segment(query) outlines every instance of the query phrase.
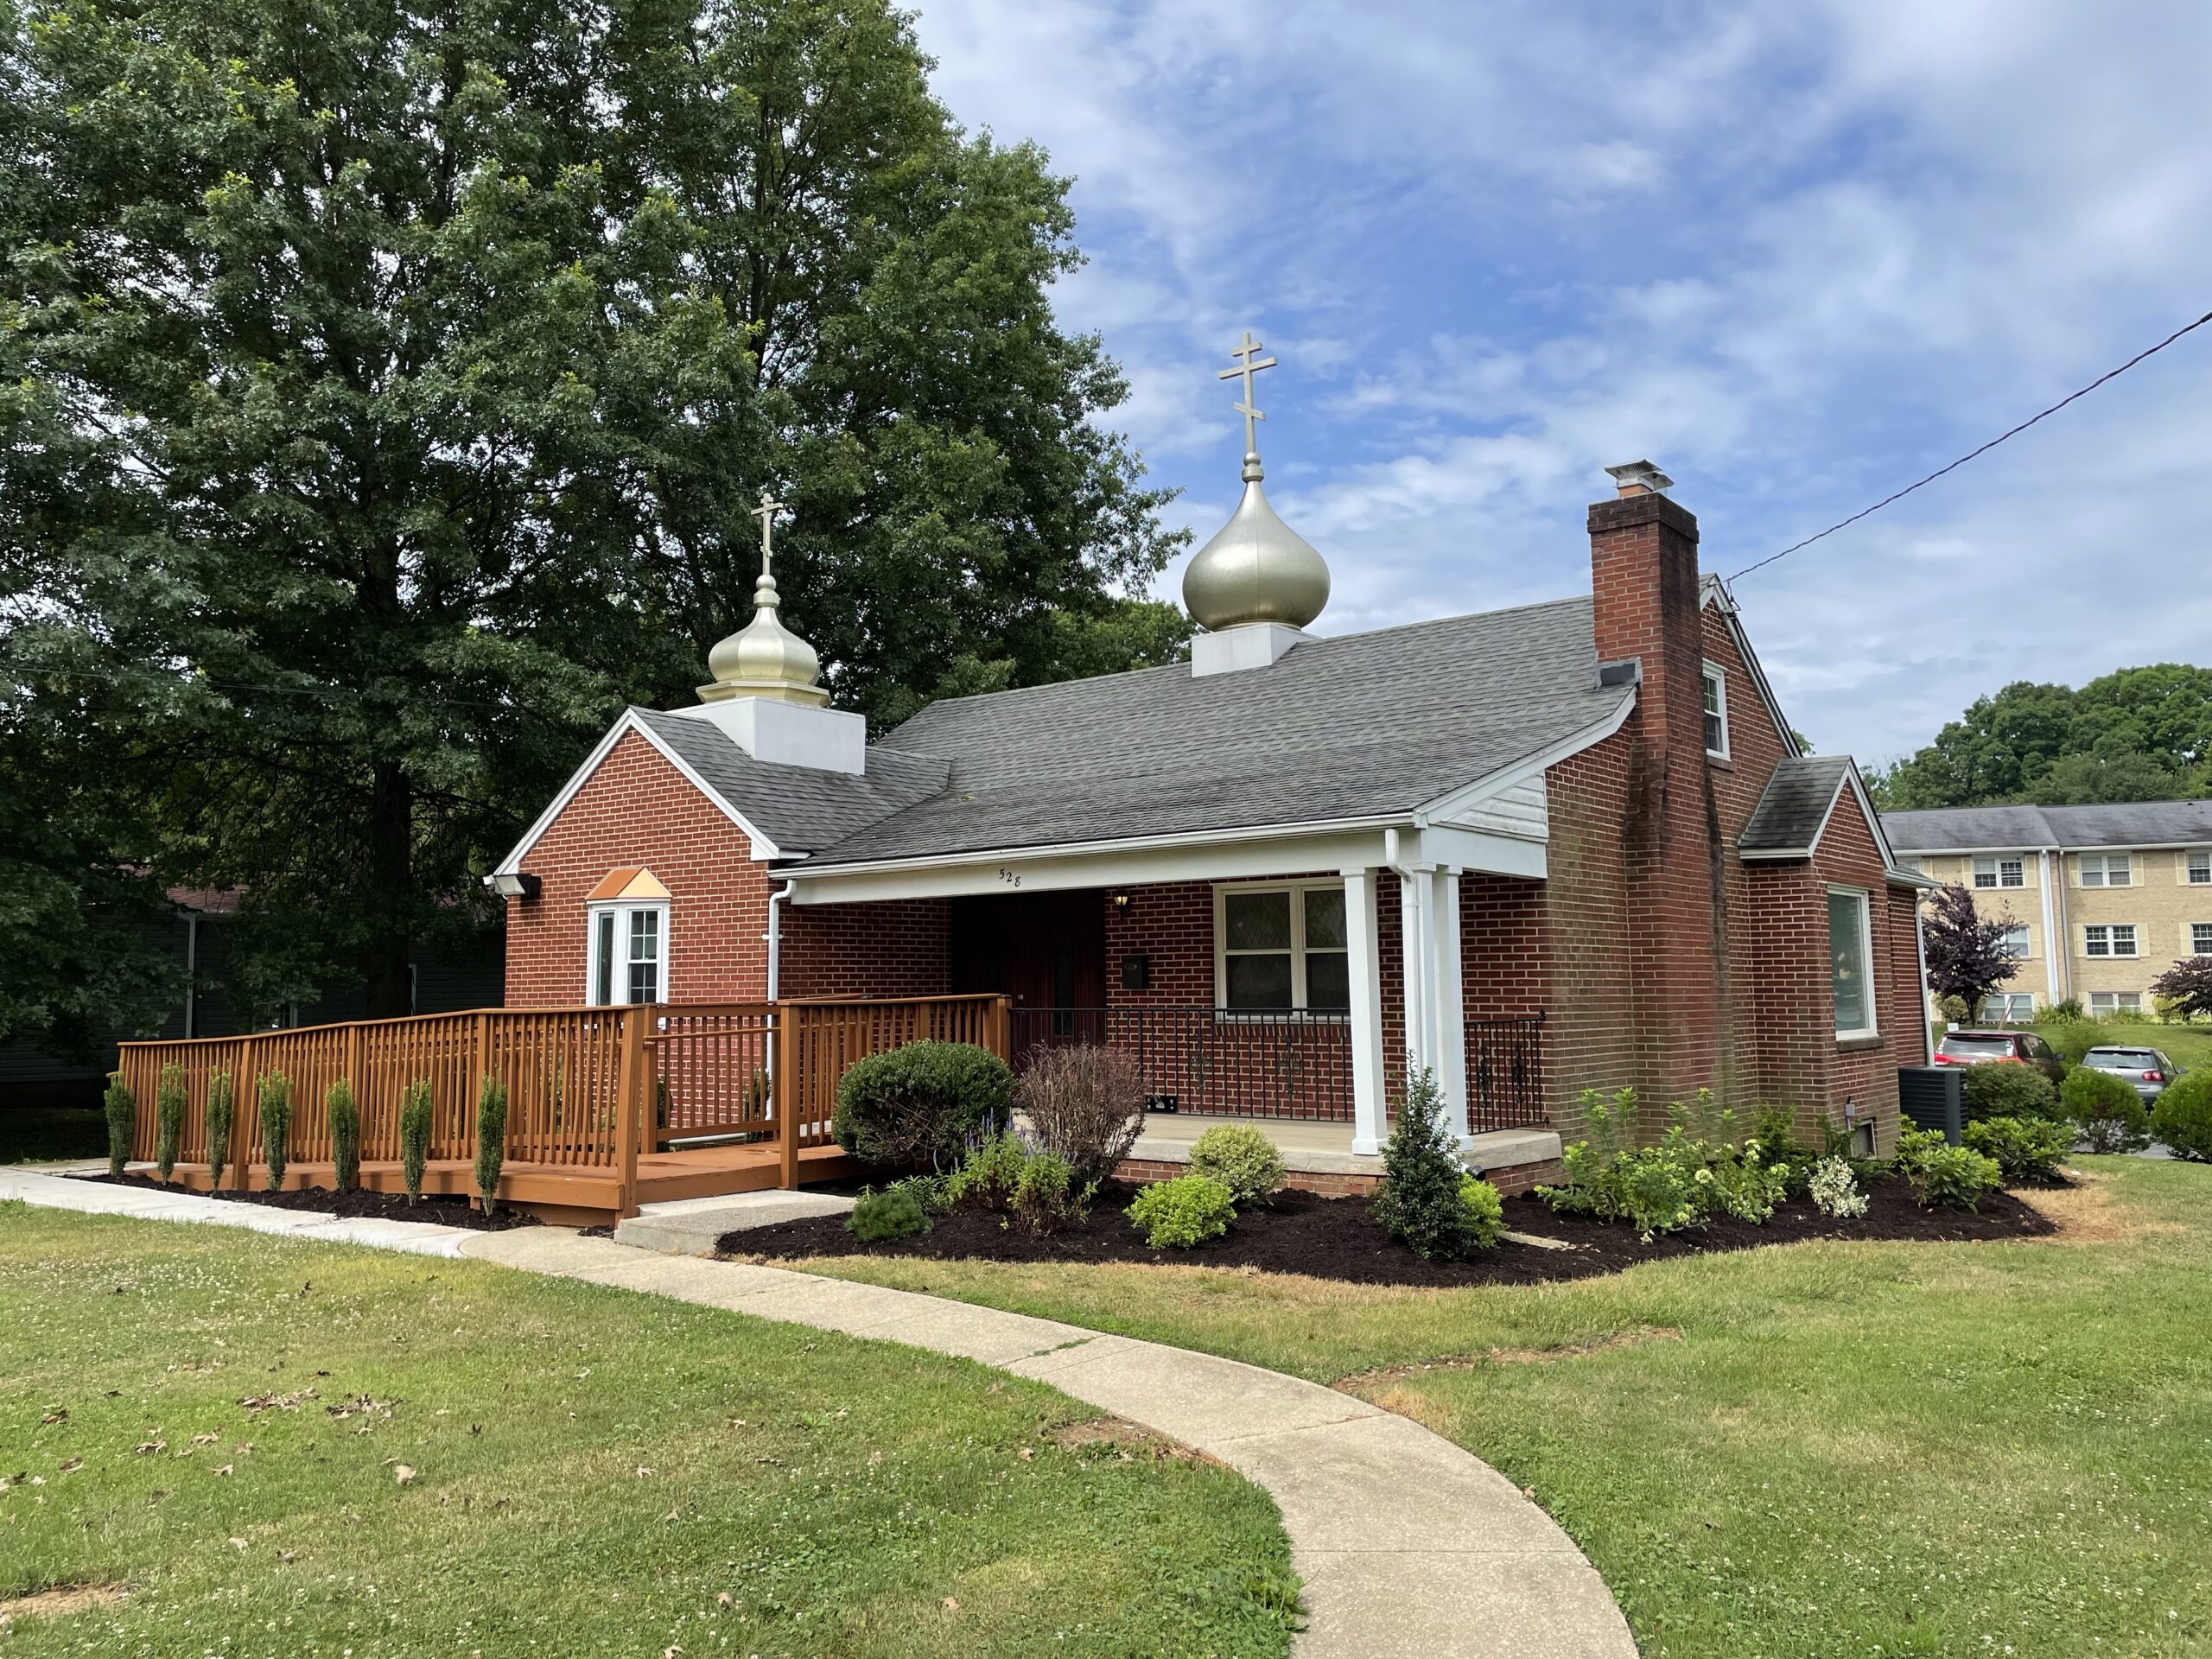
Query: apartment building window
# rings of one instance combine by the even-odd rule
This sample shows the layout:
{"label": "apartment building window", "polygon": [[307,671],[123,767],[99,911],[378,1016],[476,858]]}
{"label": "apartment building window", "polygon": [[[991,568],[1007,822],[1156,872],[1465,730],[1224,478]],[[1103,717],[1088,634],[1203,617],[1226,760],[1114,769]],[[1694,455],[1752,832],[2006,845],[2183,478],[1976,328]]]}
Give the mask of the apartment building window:
{"label": "apartment building window", "polygon": [[1707,753],[1713,758],[1726,759],[1729,755],[1726,682],[1724,671],[1707,663],[1703,669],[1704,741]]}
{"label": "apartment building window", "polygon": [[2133,885],[2132,854],[2105,854],[2101,855],[2082,855],[2080,860],[2080,883],[2082,887],[2125,887]]}
{"label": "apartment building window", "polygon": [[2186,856],[2186,882],[2191,885],[2212,885],[2212,850],[2189,852]]}
{"label": "apartment building window", "polygon": [[2133,925],[2091,925],[2084,927],[2084,955],[2090,957],[2134,957],[2138,955],[2136,927]]}
{"label": "apartment building window", "polygon": [[1979,1017],[1985,1023],[2029,1023],[2033,1018],[2034,999],[2031,993],[1996,993],[1985,997]]}
{"label": "apartment building window", "polygon": [[2019,887],[2024,886],[2024,859],[2018,856],[1976,857],[1974,861],[1974,884],[1977,888]]}
{"label": "apartment building window", "polygon": [[2140,993],[2130,991],[2119,992],[2092,992],[2090,998],[2090,1009],[2093,1014],[2109,1015],[2123,1012],[2140,1012]]}
{"label": "apartment building window", "polygon": [[2212,956],[2212,923],[2192,923],[2190,928],[2192,953],[2200,956]]}
{"label": "apartment building window", "polygon": [[2029,930],[2026,925],[2013,925],[2006,927],[1999,948],[2005,955],[2016,958],[2026,958],[2030,954]]}

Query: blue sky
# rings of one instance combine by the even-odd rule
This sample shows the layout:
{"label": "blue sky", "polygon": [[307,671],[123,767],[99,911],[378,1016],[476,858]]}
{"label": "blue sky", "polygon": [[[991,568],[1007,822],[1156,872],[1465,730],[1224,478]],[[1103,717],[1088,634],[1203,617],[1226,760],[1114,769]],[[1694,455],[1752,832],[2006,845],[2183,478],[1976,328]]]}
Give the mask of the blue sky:
{"label": "blue sky", "polygon": [[[1242,430],[1215,372],[1247,326],[1282,360],[1261,383],[1270,499],[1330,559],[1336,590],[1319,629],[1344,632],[1587,590],[1584,506],[1609,492],[1604,464],[1650,456],[1701,523],[1705,568],[1726,575],[1950,460],[2212,306],[2212,8],[2190,4],[1813,0],[1782,4],[1230,4],[1197,0],[919,0],[918,28],[943,98],[964,124],[1044,144],[1072,189],[1089,266],[1060,287],[1063,319],[1102,334],[1133,381],[1117,416],[1202,541],[1234,502]],[[2203,504],[2212,485],[2212,327],[1958,474],[1740,584],[1736,594],[1787,711],[1818,747],[1875,762],[1918,746],[1975,696],[2017,677],[2080,681],[2126,663],[2212,659],[2212,564]]]}

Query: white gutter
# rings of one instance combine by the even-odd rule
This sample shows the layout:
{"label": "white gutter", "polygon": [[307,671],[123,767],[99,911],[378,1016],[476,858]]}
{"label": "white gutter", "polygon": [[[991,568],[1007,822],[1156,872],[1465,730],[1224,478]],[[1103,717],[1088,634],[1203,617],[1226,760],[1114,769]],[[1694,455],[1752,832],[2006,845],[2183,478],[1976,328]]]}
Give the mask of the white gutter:
{"label": "white gutter", "polygon": [[772,1004],[779,999],[780,970],[780,906],[790,899],[796,887],[795,881],[786,880],[780,888],[772,889],[767,897],[766,912],[766,998]]}

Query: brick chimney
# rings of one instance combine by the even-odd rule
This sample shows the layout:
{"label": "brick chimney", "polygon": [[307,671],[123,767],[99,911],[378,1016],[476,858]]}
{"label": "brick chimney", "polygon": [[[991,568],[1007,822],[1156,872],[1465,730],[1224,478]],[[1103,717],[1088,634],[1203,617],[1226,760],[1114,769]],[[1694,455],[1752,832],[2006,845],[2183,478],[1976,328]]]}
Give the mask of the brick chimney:
{"label": "brick chimney", "polygon": [[1592,505],[1586,516],[1592,546],[1594,641],[1599,663],[1637,659],[1642,671],[1637,709],[1624,729],[1630,746],[1624,827],[1633,1007],[1639,1090],[1654,1112],[1709,1084],[1725,1095],[1732,1079],[1733,1055],[1726,995],[1726,892],[1716,809],[1704,744],[1702,671],[1704,658],[1696,518],[1664,493],[1673,481],[1647,461],[1610,468],[1618,494]]}

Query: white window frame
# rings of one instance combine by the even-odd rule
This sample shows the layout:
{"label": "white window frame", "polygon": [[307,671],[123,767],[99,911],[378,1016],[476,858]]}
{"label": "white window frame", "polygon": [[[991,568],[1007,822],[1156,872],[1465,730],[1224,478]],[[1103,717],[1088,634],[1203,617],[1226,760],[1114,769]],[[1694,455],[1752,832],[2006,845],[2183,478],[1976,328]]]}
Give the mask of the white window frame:
{"label": "white window frame", "polygon": [[[1309,1006],[1305,893],[1311,891],[1333,891],[1346,897],[1347,948],[1318,947],[1322,954],[1346,956],[1349,967],[1350,897],[1341,879],[1290,881],[1233,881],[1216,884],[1214,891],[1213,938],[1215,972],[1214,1005],[1217,1018],[1226,1015],[1243,1020],[1269,1018],[1287,1020],[1344,1020],[1347,1013],[1334,1009],[1313,1010]],[[1292,1006],[1287,1009],[1231,1009],[1227,996],[1228,961],[1231,955],[1277,955],[1281,950],[1231,951],[1226,943],[1226,908],[1229,894],[1289,893]]]}
{"label": "white window frame", "polygon": [[[2090,924],[2084,925],[2082,956],[2101,959],[2134,959],[2139,957],[2139,931],[2133,924]],[[2125,932],[2127,947],[2125,950],[2120,949],[2120,935]]]}
{"label": "white window frame", "polygon": [[[1973,886],[1978,889],[2017,888],[2024,887],[2024,857],[1993,855],[1975,856],[1972,861]],[[1983,868],[1985,864],[1988,866],[1986,880]]]}
{"label": "white window frame", "polygon": [[[1859,912],[1862,978],[1866,989],[1866,1027],[1849,1030],[1837,1028],[1834,1034],[1838,1044],[1864,1040],[1879,1036],[1878,988],[1876,978],[1872,930],[1871,893],[1865,889],[1830,885],[1827,889],[1828,898],[1847,897],[1855,900]],[[1835,1014],[1833,993],[1833,940],[1830,944],[1832,973],[1831,995],[1833,1024]]]}
{"label": "white window frame", "polygon": [[[2015,960],[2030,960],[2032,956],[2032,946],[2029,924],[2009,924],[1999,947],[2003,954]],[[2014,949],[2016,936],[2018,947]]]}
{"label": "white window frame", "polygon": [[[632,915],[642,912],[657,913],[656,1003],[669,1001],[669,972],[671,949],[670,901],[664,899],[637,901],[616,900],[588,906],[587,976],[583,998],[587,1006],[626,1006],[631,1003],[629,968],[633,961],[629,953]],[[612,917],[614,957],[607,969],[608,996],[603,1000],[599,995],[601,968],[601,920]]]}
{"label": "white window frame", "polygon": [[[1986,994],[1978,1016],[1981,1020],[2012,1024],[2024,1024],[2031,1020],[2034,1006],[2033,993],[1995,991]],[[1999,1011],[1993,1014],[1989,1011],[1991,1003],[1999,1005]]]}
{"label": "white window frame", "polygon": [[2196,956],[2212,956],[2212,922],[2195,922],[2187,925],[2190,931],[2190,954]]}
{"label": "white window frame", "polygon": [[2212,885],[2212,850],[2192,850],[2183,853],[2182,878],[2183,885]]}
{"label": "white window frame", "polygon": [[[1726,672],[1721,665],[1706,660],[1701,666],[1701,723],[1707,716],[1718,718],[1720,741],[1718,748],[1707,745],[1706,753],[1709,758],[1726,760],[1731,759],[1730,729],[1727,702]],[[1702,708],[1703,688],[1713,688],[1714,706],[1708,710]]]}
{"label": "white window frame", "polygon": [[[2078,855],[2077,880],[2082,888],[2131,887],[2134,886],[2133,855],[2128,853]],[[2090,878],[2093,864],[2098,878],[2093,881]]]}
{"label": "white window frame", "polygon": [[2090,994],[2090,1010],[2093,1014],[2108,1015],[2123,1012],[2138,1013],[2141,1011],[2141,993],[2132,991],[2096,991]]}

